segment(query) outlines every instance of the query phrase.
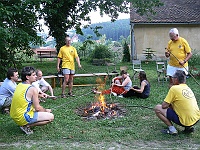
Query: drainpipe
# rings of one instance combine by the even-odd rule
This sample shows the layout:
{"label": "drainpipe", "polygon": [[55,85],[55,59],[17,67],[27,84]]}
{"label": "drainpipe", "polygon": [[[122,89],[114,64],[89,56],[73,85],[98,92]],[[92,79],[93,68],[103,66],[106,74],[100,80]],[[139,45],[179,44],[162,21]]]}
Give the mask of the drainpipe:
{"label": "drainpipe", "polygon": [[135,50],[135,42],[134,29],[134,23],[131,23],[131,60],[137,59],[137,54]]}

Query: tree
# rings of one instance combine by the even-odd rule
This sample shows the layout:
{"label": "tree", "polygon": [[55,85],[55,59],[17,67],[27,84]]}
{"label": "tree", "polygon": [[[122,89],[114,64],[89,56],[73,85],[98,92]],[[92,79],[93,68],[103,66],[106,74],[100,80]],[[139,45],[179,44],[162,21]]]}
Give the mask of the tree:
{"label": "tree", "polygon": [[[141,14],[154,13],[153,8],[162,5],[162,3],[158,0],[126,0],[128,1],[120,0],[103,0],[105,1],[99,0],[91,0],[93,1],[87,0],[48,0],[42,1],[44,0],[41,1],[42,7],[43,9],[41,10],[40,17],[45,19],[45,24],[49,27],[50,31],[49,34],[53,36],[56,40],[57,46],[57,52],[64,43],[65,34],[68,29],[74,28],[78,34],[83,34],[81,29],[82,27],[82,22],[87,21],[90,25],[90,21],[89,14],[91,11],[95,11],[98,9],[100,10],[100,14],[102,17],[105,13],[106,14],[111,17],[111,21],[115,21],[117,19],[120,12],[129,13],[129,6],[131,2],[131,7],[137,8],[137,12]],[[97,29],[101,27],[95,27],[91,29],[97,34],[98,34],[98,30]],[[88,28],[88,25],[84,26]]]}
{"label": "tree", "polygon": [[[24,55],[29,56],[34,52],[31,51],[30,44],[34,45],[41,43],[41,39],[37,35],[37,31],[41,31],[41,25],[39,22],[40,19],[44,19],[45,23],[49,28],[49,34],[55,38],[57,45],[56,47],[58,51],[64,43],[65,34],[67,30],[74,28],[78,34],[83,34],[81,29],[83,20],[88,22],[87,28],[90,23],[89,12],[99,9],[102,16],[106,14],[110,16],[112,21],[116,20],[120,12],[129,13],[129,3],[131,2],[133,7],[138,9],[137,10],[140,14],[144,14],[148,12],[153,12],[153,8],[161,5],[160,0],[126,0],[128,1],[120,0],[90,0],[33,0],[3,0],[0,4],[0,36],[1,40],[0,44],[1,52],[0,58],[1,66],[0,65],[1,72],[5,73],[8,67],[12,66],[17,67],[16,65],[21,63],[21,58],[16,58],[16,54],[20,53],[21,55],[17,55],[18,57]],[[98,29],[101,27],[94,27],[93,30],[98,36]],[[1,81],[4,76],[1,73],[0,77]]]}
{"label": "tree", "polygon": [[122,61],[125,62],[130,62],[130,54],[129,47],[126,41],[125,40],[123,47],[123,57]]}
{"label": "tree", "polygon": [[0,68],[1,72],[0,76],[1,82],[5,77],[5,75],[9,67],[13,67],[17,68],[19,67],[21,63],[21,59],[23,55],[30,56],[31,56],[33,52],[30,47],[29,45],[30,43],[34,44],[39,43],[41,42],[39,37],[38,37],[36,32],[37,30],[37,26],[39,26],[37,18],[34,11],[39,7],[39,3],[38,5],[32,5],[31,2],[18,0],[13,1],[7,0],[3,0],[5,1],[1,1],[0,6],[0,60],[0,64],[1,62]]}

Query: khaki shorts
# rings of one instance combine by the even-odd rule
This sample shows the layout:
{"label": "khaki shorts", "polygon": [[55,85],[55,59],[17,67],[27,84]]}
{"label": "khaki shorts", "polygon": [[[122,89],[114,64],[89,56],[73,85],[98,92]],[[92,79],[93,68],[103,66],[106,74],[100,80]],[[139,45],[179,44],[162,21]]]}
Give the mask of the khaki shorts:
{"label": "khaki shorts", "polygon": [[68,74],[73,74],[74,75],[75,74],[75,70],[71,70],[67,68],[62,68],[63,75]]}

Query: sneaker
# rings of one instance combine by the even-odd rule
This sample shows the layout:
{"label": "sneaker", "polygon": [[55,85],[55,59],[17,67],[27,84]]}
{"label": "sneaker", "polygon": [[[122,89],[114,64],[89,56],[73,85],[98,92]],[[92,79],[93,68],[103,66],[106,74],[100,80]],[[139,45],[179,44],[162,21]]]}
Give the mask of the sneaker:
{"label": "sneaker", "polygon": [[93,91],[98,91],[98,88],[97,87],[93,87],[92,90]]}
{"label": "sneaker", "polygon": [[123,98],[123,95],[119,94],[121,95],[118,95],[118,97]]}
{"label": "sneaker", "polygon": [[76,96],[70,92],[69,91],[68,95],[74,97]]}
{"label": "sneaker", "polygon": [[112,93],[113,96],[117,96],[117,94],[113,92]]}
{"label": "sneaker", "polygon": [[10,114],[10,112],[9,108],[6,108],[2,109],[2,114]]}
{"label": "sneaker", "polygon": [[168,129],[163,129],[162,128],[161,133],[166,134],[168,134],[176,136],[178,133],[178,131],[176,130],[173,132]]}
{"label": "sneaker", "polygon": [[25,126],[21,126],[20,129],[28,135],[31,134],[33,134],[33,131],[29,128],[31,127]]}
{"label": "sneaker", "polygon": [[92,91],[94,94],[97,94],[98,90],[98,88],[94,87],[93,86]]}
{"label": "sneaker", "polygon": [[194,127],[192,126],[190,127],[185,127],[185,128],[182,132],[186,134],[190,134],[190,133],[194,132]]}

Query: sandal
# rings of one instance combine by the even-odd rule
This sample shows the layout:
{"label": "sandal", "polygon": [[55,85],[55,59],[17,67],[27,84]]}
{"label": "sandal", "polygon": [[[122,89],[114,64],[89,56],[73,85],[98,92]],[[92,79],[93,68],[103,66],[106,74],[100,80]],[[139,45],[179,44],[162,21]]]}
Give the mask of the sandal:
{"label": "sandal", "polygon": [[67,96],[65,94],[61,94],[61,98],[66,98]]}
{"label": "sandal", "polygon": [[76,96],[70,92],[69,91],[68,95],[74,97]]}
{"label": "sandal", "polygon": [[47,97],[53,100],[56,100],[58,98],[55,96],[49,96]]}

